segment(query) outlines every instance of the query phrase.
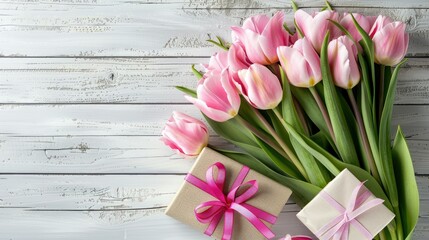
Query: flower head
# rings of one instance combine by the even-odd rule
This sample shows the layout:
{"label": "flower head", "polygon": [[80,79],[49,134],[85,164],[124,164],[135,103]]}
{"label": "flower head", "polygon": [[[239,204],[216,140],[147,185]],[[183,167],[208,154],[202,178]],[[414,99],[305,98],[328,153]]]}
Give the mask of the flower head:
{"label": "flower head", "polygon": [[172,116],[170,117],[162,131],[162,136],[161,140],[168,146],[172,149],[181,154],[188,156],[196,156],[201,152],[203,148],[207,146],[209,137],[208,129],[204,123],[194,118],[182,113],[178,112],[173,112]]}
{"label": "flower head", "polygon": [[244,70],[240,70],[238,74],[240,79],[237,85],[238,88],[251,105],[259,109],[272,109],[276,107],[280,102],[282,98],[283,94],[282,88],[279,80],[276,75],[271,72],[268,68],[262,65],[258,64],[252,64],[249,68]]}
{"label": "flower head", "polygon": [[379,16],[376,20],[370,32],[370,36],[371,36],[374,43],[375,59],[376,63],[391,66],[398,64],[404,57],[406,53],[408,48],[409,38],[408,33],[406,33],[406,25],[401,22],[393,22],[388,18],[384,16]]}
{"label": "flower head", "polygon": [[265,15],[259,15],[251,17],[245,20],[242,27],[232,27],[234,42],[241,44],[251,62],[266,65],[272,64],[278,62],[278,58],[276,52],[276,48],[279,46],[286,46],[290,44],[290,34],[283,28],[284,16],[284,12],[278,12],[271,18]]}
{"label": "flower head", "polygon": [[338,38],[331,41],[328,46],[328,58],[334,82],[336,86],[346,89],[351,89],[359,82],[360,78],[360,73],[357,64],[357,49],[352,40],[345,36],[342,36]]}
{"label": "flower head", "polygon": [[238,93],[230,78],[230,75],[227,68],[223,71],[216,74],[212,74],[201,80],[197,88],[197,98],[186,96],[187,99],[197,107],[206,115],[210,118],[216,121],[221,122],[227,121],[237,115],[240,105],[240,98]]}
{"label": "flower head", "polygon": [[298,40],[293,46],[289,47],[279,47],[277,50],[281,65],[285,72],[291,84],[298,87],[311,87],[317,84],[322,78],[320,64],[320,59],[317,53],[314,49],[307,37]]}

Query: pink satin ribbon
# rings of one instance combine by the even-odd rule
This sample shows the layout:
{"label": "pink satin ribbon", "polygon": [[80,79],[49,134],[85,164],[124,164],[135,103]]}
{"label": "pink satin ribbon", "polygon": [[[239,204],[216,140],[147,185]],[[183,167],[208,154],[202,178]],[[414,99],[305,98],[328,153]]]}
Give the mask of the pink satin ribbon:
{"label": "pink satin ribbon", "polygon": [[[240,214],[245,218],[265,237],[269,239],[273,238],[275,235],[261,220],[265,221],[272,224],[276,222],[277,217],[253,206],[246,203],[246,201],[253,197],[258,190],[258,184],[256,180],[249,181],[243,184],[245,178],[250,170],[247,166],[243,166],[233,184],[229,193],[225,194],[223,191],[226,178],[226,170],[224,164],[217,162],[208,168],[206,175],[206,182],[190,174],[185,177],[186,181],[214,197],[216,200],[205,202],[197,206],[194,210],[197,220],[202,223],[210,223],[204,233],[211,236],[222,218],[224,216],[224,223],[222,240],[230,240],[232,237],[234,221],[234,211]],[[215,167],[217,170],[217,177],[214,173]]]}
{"label": "pink satin ribbon", "polygon": [[365,239],[372,239],[373,235],[358,221],[356,219],[357,217],[371,209],[383,203],[385,201],[377,198],[364,203],[372,193],[365,188],[364,187],[364,181],[355,188],[351,196],[351,199],[346,208],[345,208],[340,204],[326,192],[322,190],[320,193],[323,198],[334,208],[341,213],[340,215],[325,225],[317,232],[315,234],[319,239],[323,240],[327,240],[331,239],[336,240],[347,240],[348,238],[350,225],[353,225],[358,231],[364,235]]}

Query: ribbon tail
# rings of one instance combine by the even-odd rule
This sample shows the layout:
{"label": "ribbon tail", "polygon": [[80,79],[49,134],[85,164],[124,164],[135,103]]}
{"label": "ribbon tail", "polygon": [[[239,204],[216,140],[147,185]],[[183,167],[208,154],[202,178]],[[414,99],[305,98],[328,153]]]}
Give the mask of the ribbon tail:
{"label": "ribbon tail", "polygon": [[355,220],[351,220],[353,221],[351,222],[356,229],[366,237],[364,238],[370,240],[374,237],[372,235],[361,223],[354,219]]}
{"label": "ribbon tail", "polygon": [[256,217],[265,221],[274,225],[277,220],[277,218],[276,216],[269,213],[253,206],[249,204],[243,203],[241,205],[246,208],[253,213]]}
{"label": "ribbon tail", "polygon": [[204,233],[205,234],[209,236],[212,236],[218,224],[222,218],[224,213],[220,212],[214,216],[213,217],[209,225],[206,229]]}
{"label": "ribbon tail", "polygon": [[343,215],[340,215],[325,225],[314,234],[322,240],[328,240],[332,238],[339,229],[341,229],[341,226],[344,224]]}
{"label": "ribbon tail", "polygon": [[344,240],[348,240],[349,236],[349,234],[350,224],[348,223],[347,225],[346,223],[343,227],[342,233],[341,235],[341,239]]}
{"label": "ribbon tail", "polygon": [[231,205],[231,209],[233,209],[239,213],[249,221],[265,238],[270,239],[274,237],[275,237],[275,235],[259,218],[249,210],[240,204],[234,203]]}
{"label": "ribbon tail", "polygon": [[225,211],[224,226],[223,231],[222,240],[230,240],[232,237],[234,221],[234,217],[233,215],[234,213],[232,209],[229,209]]}

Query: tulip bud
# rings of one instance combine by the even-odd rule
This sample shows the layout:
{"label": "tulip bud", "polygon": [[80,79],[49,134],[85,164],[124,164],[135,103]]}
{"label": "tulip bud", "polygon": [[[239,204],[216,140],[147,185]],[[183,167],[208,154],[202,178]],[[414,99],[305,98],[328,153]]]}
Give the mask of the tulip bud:
{"label": "tulip bud", "polygon": [[409,37],[405,30],[407,26],[401,22],[392,22],[388,17],[379,16],[373,26],[371,30],[370,35],[374,43],[375,61],[376,63],[385,65],[389,66],[393,66],[399,63],[404,57],[408,49]]}
{"label": "tulip bud", "polygon": [[262,65],[258,64],[252,64],[249,69],[241,70],[238,73],[240,80],[237,84],[237,87],[250,104],[256,108],[265,110],[275,108],[280,102],[282,98],[283,94],[282,88],[279,79],[266,67]]}
{"label": "tulip bud", "polygon": [[168,146],[172,149],[181,154],[188,156],[196,156],[201,152],[203,148],[207,146],[209,137],[208,129],[204,123],[194,118],[182,113],[177,112],[173,112],[172,116],[171,116],[166,125],[162,131],[162,136],[161,140]]}
{"label": "tulip bud", "polygon": [[362,38],[361,34],[360,34],[355,25],[351,14],[353,14],[353,16],[365,32],[369,33],[369,32],[371,28],[370,21],[366,16],[356,13],[344,13],[344,17],[341,19],[340,23],[351,35],[354,39],[355,41],[359,42]]}
{"label": "tulip bud", "polygon": [[306,38],[299,39],[292,47],[279,47],[277,50],[281,65],[285,72],[291,84],[298,87],[312,87],[318,83],[322,78],[320,64],[320,58],[308,39]]}
{"label": "tulip bud", "polygon": [[359,82],[360,78],[360,74],[357,63],[357,49],[352,40],[345,36],[342,36],[337,39],[331,41],[328,46],[328,58],[334,82],[336,86],[346,89],[351,89]]}
{"label": "tulip bud", "polygon": [[237,115],[240,105],[240,97],[235,87],[232,83],[229,75],[228,68],[217,74],[212,74],[201,80],[197,88],[197,99],[189,96],[185,96],[187,100],[188,100],[201,110],[204,114],[215,121],[222,122],[229,120]]}
{"label": "tulip bud", "polygon": [[341,31],[331,23],[327,20],[330,19],[335,21],[339,21],[339,17],[338,13],[333,11],[327,10],[311,15],[302,10],[295,11],[295,19],[296,23],[305,36],[312,44],[315,49],[320,52],[323,41],[326,34],[329,29],[331,38],[331,39],[335,38],[341,35]]}
{"label": "tulip bud", "polygon": [[246,19],[242,27],[232,27],[233,35],[233,39],[244,46],[244,49],[248,57],[251,62],[266,65],[272,64],[278,62],[278,58],[276,52],[276,48],[279,46],[285,46],[289,45],[290,39],[290,34],[283,28],[284,16],[284,12],[277,12],[271,19],[264,15],[259,15]]}

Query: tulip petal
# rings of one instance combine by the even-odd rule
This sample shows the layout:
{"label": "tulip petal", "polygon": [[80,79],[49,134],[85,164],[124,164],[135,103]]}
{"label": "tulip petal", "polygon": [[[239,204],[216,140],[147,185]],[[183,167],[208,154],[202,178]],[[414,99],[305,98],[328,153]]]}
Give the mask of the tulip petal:
{"label": "tulip petal", "polygon": [[231,119],[231,116],[227,113],[223,111],[208,107],[206,103],[198,99],[190,97],[191,96],[185,96],[185,97],[188,101],[192,103],[198,108],[206,115],[210,118],[214,120],[214,121],[223,122],[228,120]]}
{"label": "tulip petal", "polygon": [[283,26],[284,20],[284,12],[277,12],[270,20],[261,35],[260,39],[260,44],[265,56],[269,59],[270,63],[278,62],[278,58],[276,52],[276,48],[279,46],[285,46],[289,45],[289,33],[285,30]]}
{"label": "tulip petal", "polygon": [[243,24],[243,29],[249,29],[256,33],[261,34],[268,23],[269,23],[270,19],[268,16],[264,15],[255,15],[257,16],[253,16],[245,20]]}
{"label": "tulip petal", "polygon": [[310,31],[309,26],[308,26],[310,22],[313,19],[311,15],[301,9],[300,9],[296,11],[294,16],[295,18],[296,23],[300,29],[304,34],[309,32]]}

